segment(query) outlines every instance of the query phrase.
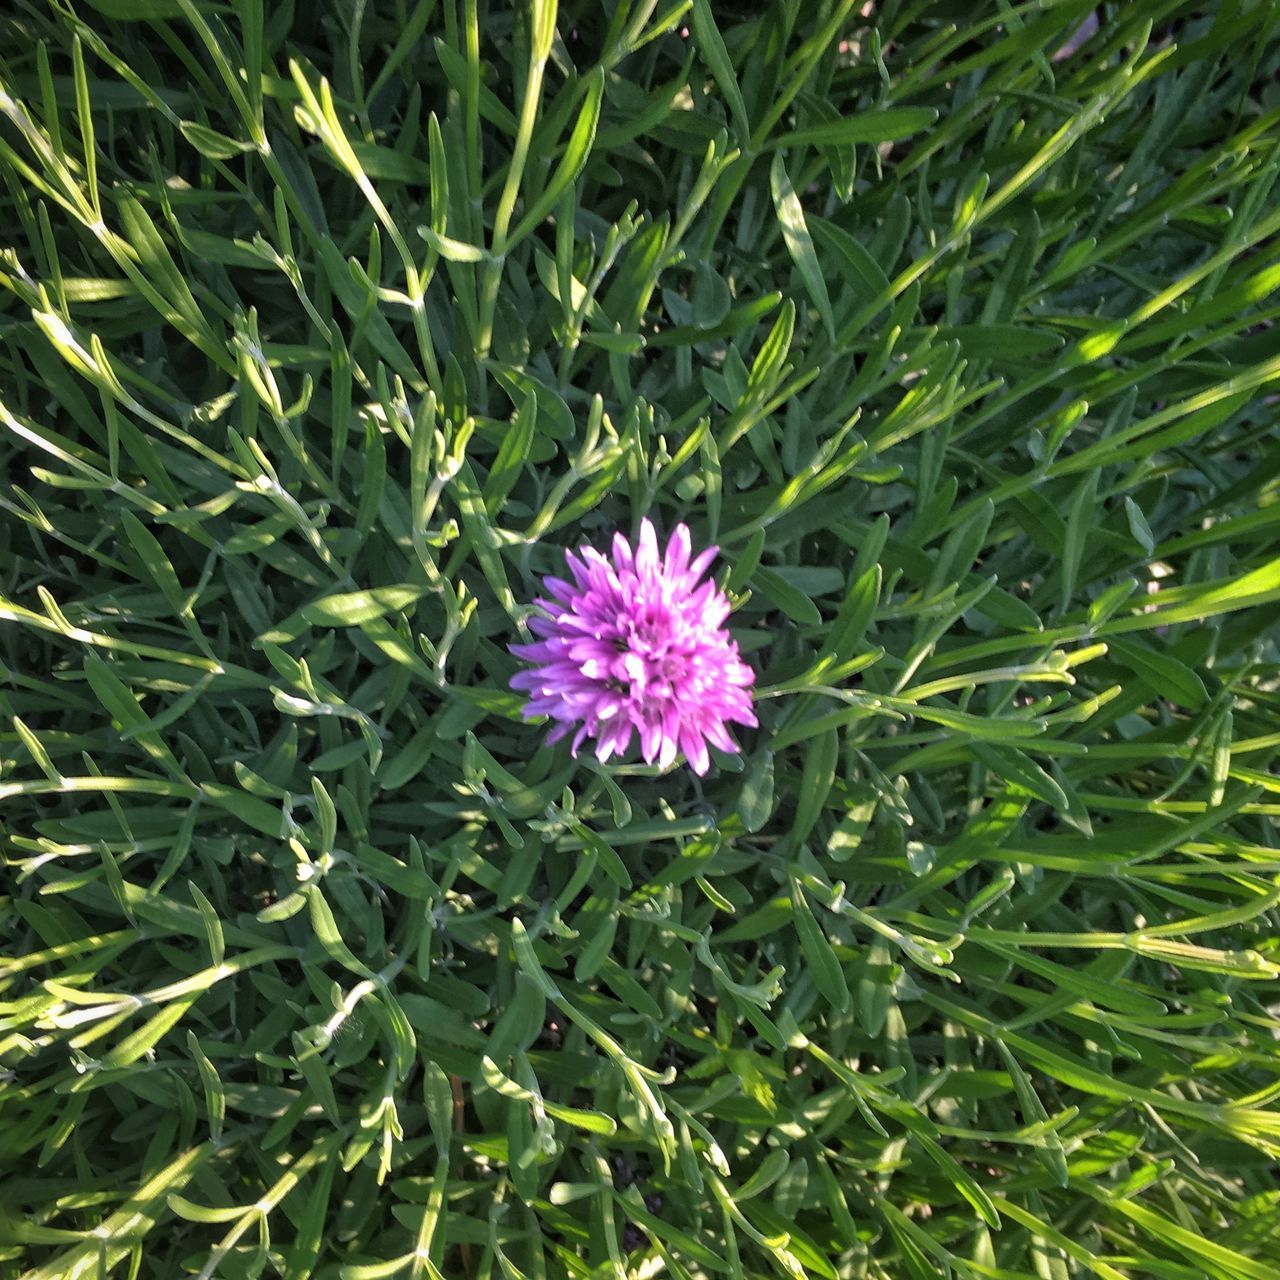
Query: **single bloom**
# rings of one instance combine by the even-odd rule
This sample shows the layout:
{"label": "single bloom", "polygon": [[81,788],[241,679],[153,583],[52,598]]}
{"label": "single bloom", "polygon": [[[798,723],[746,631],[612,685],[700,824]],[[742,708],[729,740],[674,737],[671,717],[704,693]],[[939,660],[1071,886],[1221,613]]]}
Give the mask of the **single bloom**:
{"label": "single bloom", "polygon": [[738,751],[727,724],[756,726],[750,691],[755,676],[724,626],[731,605],[712,580],[699,584],[719,549],[712,546],[691,560],[691,539],[686,525],[677,525],[661,555],[653,523],[644,519],[635,549],[621,534],[615,534],[608,558],[590,546],[565,556],[573,581],[549,576],[543,585],[547,595],[534,600],[544,613],[528,622],[537,642],[510,646],[512,652],[533,665],[512,677],[511,687],[531,694],[522,712],[526,719],[547,716],[555,723],[547,740],[553,742],[573,731],[573,754],[589,736],[602,763],[626,751],[635,732],[645,761],[667,768],[681,751],[699,776],[709,770],[708,744],[728,752]]}

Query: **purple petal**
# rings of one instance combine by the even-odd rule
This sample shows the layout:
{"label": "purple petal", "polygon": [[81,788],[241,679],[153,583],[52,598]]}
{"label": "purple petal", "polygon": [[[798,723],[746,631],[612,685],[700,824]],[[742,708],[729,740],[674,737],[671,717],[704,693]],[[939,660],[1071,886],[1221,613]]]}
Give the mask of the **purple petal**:
{"label": "purple petal", "polygon": [[612,550],[614,565],[620,574],[633,569],[633,553],[629,543],[620,531],[614,534],[612,542]]}
{"label": "purple petal", "polygon": [[638,547],[635,554],[635,570],[642,579],[650,578],[657,573],[659,561],[656,533],[651,521],[646,518],[642,521]]}
{"label": "purple petal", "polygon": [[669,539],[666,551],[664,569],[666,576],[672,580],[682,578],[688,568],[691,551],[691,542],[689,530],[685,524],[681,523],[676,525]]}
{"label": "purple petal", "polygon": [[681,747],[692,769],[700,776],[705,775],[709,767],[709,757],[704,739],[694,729],[686,728],[681,732],[680,743]]}

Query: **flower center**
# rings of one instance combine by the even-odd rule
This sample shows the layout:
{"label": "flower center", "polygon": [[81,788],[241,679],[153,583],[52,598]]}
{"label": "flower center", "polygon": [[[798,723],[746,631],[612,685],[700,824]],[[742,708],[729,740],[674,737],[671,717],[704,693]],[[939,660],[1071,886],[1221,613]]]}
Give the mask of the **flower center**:
{"label": "flower center", "polygon": [[666,698],[673,696],[675,690],[687,682],[689,671],[689,654],[668,635],[654,636],[635,635],[623,654],[619,664],[623,671],[633,697]]}
{"label": "flower center", "polygon": [[616,616],[615,644],[618,656],[612,665],[611,675],[632,699],[668,698],[687,680],[691,650],[688,639],[675,624],[669,607],[662,599],[650,600],[640,597],[635,600],[630,608]]}

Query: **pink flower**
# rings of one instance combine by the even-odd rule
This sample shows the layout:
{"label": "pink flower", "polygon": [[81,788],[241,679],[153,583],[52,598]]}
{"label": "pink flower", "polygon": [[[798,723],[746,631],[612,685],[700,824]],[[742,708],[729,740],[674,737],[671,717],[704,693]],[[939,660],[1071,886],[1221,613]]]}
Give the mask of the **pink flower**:
{"label": "pink flower", "polygon": [[530,618],[536,643],[511,645],[512,652],[534,665],[512,677],[511,686],[532,695],[522,711],[526,719],[546,715],[556,722],[547,741],[556,741],[574,728],[573,753],[591,735],[602,763],[627,750],[635,730],[645,761],[667,768],[681,751],[699,776],[709,769],[708,743],[727,752],[738,750],[726,724],[757,725],[749,691],[755,677],[723,625],[730,611],[729,602],[713,581],[698,585],[718,551],[712,546],[690,562],[691,542],[687,526],[677,525],[661,558],[653,525],[645,518],[635,550],[621,534],[614,535],[611,558],[588,546],[565,556],[574,582],[554,577],[545,580],[547,596],[534,601],[548,615]]}

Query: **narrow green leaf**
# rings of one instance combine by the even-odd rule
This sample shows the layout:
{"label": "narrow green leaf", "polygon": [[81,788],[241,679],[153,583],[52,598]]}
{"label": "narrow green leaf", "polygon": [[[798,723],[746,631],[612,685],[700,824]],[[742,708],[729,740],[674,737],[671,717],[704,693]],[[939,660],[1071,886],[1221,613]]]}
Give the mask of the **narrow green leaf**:
{"label": "narrow green leaf", "polygon": [[745,102],[728,50],[715,22],[710,0],[693,0],[690,16],[697,47],[725,97],[740,142],[745,143],[751,136],[750,122]]}
{"label": "narrow green leaf", "polygon": [[819,262],[800,201],[787,174],[782,155],[778,153],[774,157],[770,170],[770,182],[775,208],[787,248],[799,271],[807,291],[822,319],[830,341],[835,342],[835,323],[824,274]]}
{"label": "narrow green leaf", "polygon": [[793,918],[810,975],[821,994],[834,1009],[842,1011],[848,1007],[850,994],[842,968],[829,941],[821,931],[799,884],[793,880],[791,896]]}
{"label": "narrow green leaf", "polygon": [[428,592],[428,588],[404,585],[376,588],[327,596],[303,607],[300,613],[301,618],[310,625],[341,627],[358,626],[367,621],[407,609]]}
{"label": "narrow green leaf", "polygon": [[980,761],[1006,781],[1022,788],[1045,803],[1062,812],[1071,808],[1067,796],[1054,778],[1025,753],[1012,747],[976,741],[970,744],[970,748]]}
{"label": "narrow green leaf", "polygon": [[839,119],[774,135],[767,145],[771,148],[811,145],[847,145],[898,141],[925,130],[938,119],[938,110],[928,107],[898,107],[850,114]]}
{"label": "narrow green leaf", "polygon": [[1197,674],[1183,663],[1155,646],[1137,640],[1116,638],[1107,642],[1110,653],[1139,677],[1156,695],[1169,698],[1188,708],[1197,709],[1205,704],[1207,693],[1203,682]]}
{"label": "narrow green leaf", "polygon": [[774,767],[773,754],[765,750],[749,768],[739,793],[736,809],[747,831],[753,833],[760,830],[768,820],[774,806]]}

